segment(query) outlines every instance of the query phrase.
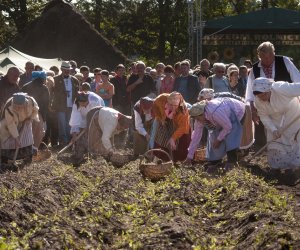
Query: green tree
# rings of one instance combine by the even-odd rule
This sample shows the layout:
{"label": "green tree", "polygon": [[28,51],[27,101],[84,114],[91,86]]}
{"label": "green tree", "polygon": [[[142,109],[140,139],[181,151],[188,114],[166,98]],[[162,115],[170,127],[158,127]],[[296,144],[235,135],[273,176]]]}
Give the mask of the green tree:
{"label": "green tree", "polygon": [[[66,2],[71,2],[97,30],[107,38],[130,58],[134,59],[143,58],[154,64],[158,61],[163,61],[169,63],[179,60],[186,56],[188,40],[187,32],[188,28],[187,11],[187,0],[98,0],[69,0]],[[50,1],[44,0],[0,0],[0,11],[4,14],[0,16],[0,46],[7,44],[14,38],[17,33],[21,33],[31,21],[41,14],[43,7]],[[260,8],[277,7],[300,10],[299,0],[203,0],[203,20],[206,20],[249,12]]]}

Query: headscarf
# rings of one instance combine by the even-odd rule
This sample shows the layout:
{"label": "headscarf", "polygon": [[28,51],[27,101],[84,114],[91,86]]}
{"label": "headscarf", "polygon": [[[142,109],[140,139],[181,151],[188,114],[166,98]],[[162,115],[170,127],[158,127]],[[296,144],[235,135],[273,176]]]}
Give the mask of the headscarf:
{"label": "headscarf", "polygon": [[214,96],[214,89],[208,88],[203,88],[200,92],[198,96],[198,99],[202,98],[201,97],[205,99],[212,99]]}
{"label": "headscarf", "polygon": [[32,74],[32,78],[33,80],[38,78],[45,79],[47,78],[47,75],[45,71],[33,71]]}
{"label": "headscarf", "polygon": [[19,92],[14,94],[13,95],[13,104],[20,105],[21,105],[25,104],[26,100],[27,93]]}
{"label": "headscarf", "polygon": [[270,92],[271,88],[272,90],[272,85],[274,81],[273,79],[262,77],[258,77],[260,78],[256,78],[253,83],[253,92],[254,94],[258,92],[259,93]]}
{"label": "headscarf", "polygon": [[193,106],[189,109],[189,113],[191,117],[194,117],[202,115],[204,113],[206,105],[207,105],[207,101],[206,100],[202,100],[202,101],[196,103],[192,105]]}
{"label": "headscarf", "polygon": [[170,94],[167,98],[167,102],[172,105],[177,106],[179,106],[182,96],[181,95],[179,92],[175,92],[175,91],[171,93]]}

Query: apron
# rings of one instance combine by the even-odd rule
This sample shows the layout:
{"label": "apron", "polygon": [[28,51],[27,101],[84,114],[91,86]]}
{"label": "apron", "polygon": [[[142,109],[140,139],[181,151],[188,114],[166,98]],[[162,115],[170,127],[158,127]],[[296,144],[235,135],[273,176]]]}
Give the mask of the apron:
{"label": "apron", "polygon": [[[33,140],[32,125],[32,121],[30,120],[25,120],[27,121],[23,122],[21,126],[19,126],[18,131],[19,129],[20,144],[21,144],[20,148],[21,148],[33,145]],[[15,149],[15,140],[14,138],[10,136],[9,138],[1,143],[1,148],[4,149]]]}
{"label": "apron", "polygon": [[172,120],[167,118],[164,124],[160,122],[158,122],[156,131],[155,136],[154,142],[160,146],[166,148],[168,148],[168,142],[172,136],[175,130],[173,125],[173,121]]}
{"label": "apron", "polygon": [[225,156],[227,151],[231,151],[231,150],[239,148],[240,146],[241,139],[243,130],[242,126],[235,113],[231,110],[230,120],[232,124],[232,128],[229,134],[227,134],[223,141],[221,143],[219,147],[220,148],[214,149],[213,147],[213,143],[217,138],[221,130],[221,128],[217,128],[213,130],[208,128],[208,137],[206,153],[206,158],[210,161],[220,160]]}
{"label": "apron", "polygon": [[[32,150],[33,141],[32,126],[32,122],[31,120],[27,120],[22,123],[22,125],[18,127],[20,139],[20,145],[21,143],[16,159],[23,159],[32,156],[33,151]],[[13,137],[9,137],[9,138],[1,143],[1,157],[2,159],[6,158],[7,159],[13,159],[14,157],[15,152],[16,148],[15,144],[15,140]]]}

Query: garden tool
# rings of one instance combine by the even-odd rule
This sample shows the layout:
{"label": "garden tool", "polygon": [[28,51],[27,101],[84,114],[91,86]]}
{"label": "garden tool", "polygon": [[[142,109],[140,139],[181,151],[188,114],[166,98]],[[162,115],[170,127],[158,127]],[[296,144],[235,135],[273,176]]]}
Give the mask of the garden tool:
{"label": "garden tool", "polygon": [[66,146],[61,150],[58,152],[57,157],[64,152],[73,145],[74,145],[75,142],[85,133],[86,129],[83,129],[78,135],[75,139],[76,140],[73,140]]}
{"label": "garden tool", "polygon": [[[254,158],[259,155],[267,148],[269,144],[275,141],[276,140],[272,140],[268,142],[264,145],[264,146],[253,155],[252,155],[251,159],[248,160],[248,163]],[[286,130],[292,125],[299,119],[300,119],[300,116],[298,116],[294,118],[288,125],[281,129],[281,132],[284,132]]]}

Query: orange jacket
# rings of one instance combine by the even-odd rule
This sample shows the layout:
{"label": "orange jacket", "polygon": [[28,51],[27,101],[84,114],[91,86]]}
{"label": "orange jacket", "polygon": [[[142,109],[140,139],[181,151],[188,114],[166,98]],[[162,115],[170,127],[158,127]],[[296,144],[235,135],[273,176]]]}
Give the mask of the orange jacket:
{"label": "orange jacket", "polygon": [[[173,122],[175,130],[172,136],[173,139],[175,140],[179,139],[182,135],[187,134],[189,133],[190,127],[190,120],[188,111],[184,102],[183,97],[180,102],[179,106],[173,119]],[[167,102],[167,97],[170,95],[167,93],[163,93],[156,98],[153,105],[153,112],[155,117],[158,121],[163,123],[164,122],[166,118],[165,109],[165,105]]]}

